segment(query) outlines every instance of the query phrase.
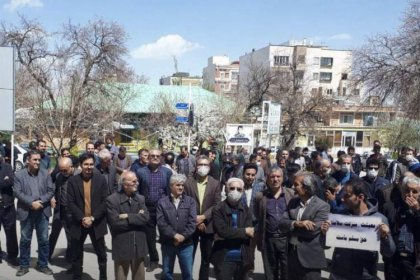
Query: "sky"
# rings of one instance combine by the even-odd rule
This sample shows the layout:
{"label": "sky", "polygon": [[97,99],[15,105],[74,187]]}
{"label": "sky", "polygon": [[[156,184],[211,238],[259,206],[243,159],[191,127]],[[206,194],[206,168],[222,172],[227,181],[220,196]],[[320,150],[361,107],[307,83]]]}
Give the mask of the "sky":
{"label": "sky", "polygon": [[99,18],[119,23],[129,35],[127,46],[129,53],[126,58],[137,74],[149,76],[149,84],[156,85],[160,77],[174,74],[173,55],[177,58],[179,71],[201,76],[203,67],[207,66],[207,59],[214,55],[228,55],[232,61],[255,48],[260,49],[270,44],[278,44],[291,40],[301,40],[305,38],[333,49],[352,49],[360,47],[365,43],[367,38],[379,33],[393,33],[397,30],[409,1],[405,0],[232,0],[122,0],[116,1],[98,0],[0,0],[0,21],[10,24],[16,24],[20,15],[37,20],[50,31],[58,30],[64,22],[70,20],[74,23],[84,24],[91,20]]}

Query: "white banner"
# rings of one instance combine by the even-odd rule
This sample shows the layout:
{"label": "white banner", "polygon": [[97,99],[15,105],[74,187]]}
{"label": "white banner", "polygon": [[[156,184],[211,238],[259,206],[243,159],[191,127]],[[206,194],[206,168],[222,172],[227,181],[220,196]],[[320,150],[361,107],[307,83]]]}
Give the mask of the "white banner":
{"label": "white banner", "polygon": [[378,225],[382,223],[381,218],[380,217],[364,216],[353,216],[333,214],[329,214],[329,219],[331,222],[331,226],[330,226],[326,236],[326,245],[330,247],[336,247],[354,249],[374,251],[379,251],[380,247],[380,239],[377,230]]}
{"label": "white banner", "polygon": [[253,125],[251,124],[227,124],[226,127],[227,142],[226,145],[231,145],[252,146],[253,144]]}
{"label": "white banner", "polygon": [[281,104],[271,103],[269,107],[268,121],[267,130],[267,134],[279,134],[280,132],[280,126],[281,124],[280,120],[281,116]]}

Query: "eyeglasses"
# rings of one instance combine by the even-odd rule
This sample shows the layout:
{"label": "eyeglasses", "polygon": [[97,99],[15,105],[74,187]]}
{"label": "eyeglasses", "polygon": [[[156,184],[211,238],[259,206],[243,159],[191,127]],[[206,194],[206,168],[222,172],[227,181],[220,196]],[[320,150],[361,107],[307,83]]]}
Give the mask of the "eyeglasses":
{"label": "eyeglasses", "polygon": [[368,170],[379,170],[379,167],[369,167]]}
{"label": "eyeglasses", "polygon": [[162,156],[158,155],[152,155],[151,153],[150,157],[153,158],[159,158]]}
{"label": "eyeglasses", "polygon": [[239,187],[229,187],[229,191],[232,191],[237,190],[238,192],[242,192],[243,190],[243,188]]}

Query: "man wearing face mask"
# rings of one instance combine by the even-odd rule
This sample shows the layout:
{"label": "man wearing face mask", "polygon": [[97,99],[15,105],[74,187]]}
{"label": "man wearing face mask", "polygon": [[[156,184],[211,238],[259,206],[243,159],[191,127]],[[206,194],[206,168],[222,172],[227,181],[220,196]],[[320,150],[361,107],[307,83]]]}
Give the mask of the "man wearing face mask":
{"label": "man wearing face mask", "polygon": [[251,260],[249,252],[251,239],[254,237],[254,229],[252,221],[252,214],[250,209],[244,205],[242,200],[244,189],[244,183],[241,179],[235,178],[230,178],[226,184],[227,199],[221,202],[213,208],[213,222],[215,234],[215,239],[212,256],[212,263],[214,264],[216,279],[222,280],[243,279],[247,279],[247,269]]}
{"label": "man wearing face mask", "polygon": [[405,151],[405,155],[399,160],[401,160],[401,164],[398,164],[396,168],[394,180],[397,181],[398,181],[401,176],[406,172],[409,171],[410,166],[414,165],[414,164],[418,163],[418,161],[414,156],[414,149],[411,147],[407,147]]}
{"label": "man wearing face mask", "polygon": [[[340,166],[340,170],[336,171],[332,176],[336,179],[339,184],[343,186],[344,184],[355,181],[360,179],[352,170],[352,157],[346,154],[342,155],[338,161],[338,163]],[[342,202],[342,198],[344,194],[343,188],[337,194],[327,195],[326,196],[327,201],[330,203],[331,208],[331,212],[337,214],[343,213],[345,210],[344,204]]]}
{"label": "man wearing face mask", "polygon": [[74,168],[71,159],[67,157],[63,157],[59,159],[58,166],[59,172],[57,175],[55,183],[56,187],[54,196],[51,200],[51,205],[54,209],[54,213],[51,232],[49,238],[49,259],[51,260],[58,238],[62,228],[64,227],[65,232],[67,241],[66,260],[67,262],[71,263],[72,259],[72,249],[70,243],[71,240],[70,229],[72,218],[71,212],[67,205],[67,182],[70,177],[74,175],[80,174],[80,170]]}
{"label": "man wearing face mask", "polygon": [[374,159],[378,160],[380,163],[379,175],[381,176],[385,176],[388,165],[387,160],[383,155],[381,152],[381,144],[379,140],[375,140],[374,143],[373,150],[373,154],[369,156],[369,157],[366,162],[366,166],[369,165],[369,162]]}
{"label": "man wearing face mask", "polygon": [[196,230],[193,237],[194,247],[194,257],[199,242],[200,242],[201,260],[199,275],[199,280],[205,280],[209,279],[209,270],[211,249],[213,244],[213,227],[212,210],[221,200],[221,192],[220,183],[212,177],[208,175],[210,170],[210,159],[205,156],[199,156],[196,161],[196,169],[194,174],[192,177],[188,178],[185,184],[185,194],[194,198],[197,207]]}
{"label": "man wearing face mask", "polygon": [[370,198],[378,198],[378,191],[384,188],[391,183],[383,177],[378,175],[379,169],[380,164],[379,161],[374,159],[373,161],[372,159],[366,169],[366,176],[362,177],[362,179],[366,182],[369,187]]}

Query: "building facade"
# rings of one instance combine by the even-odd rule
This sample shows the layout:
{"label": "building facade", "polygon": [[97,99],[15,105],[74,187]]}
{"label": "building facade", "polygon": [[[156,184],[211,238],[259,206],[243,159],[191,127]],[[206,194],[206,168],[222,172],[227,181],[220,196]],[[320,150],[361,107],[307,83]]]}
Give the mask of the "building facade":
{"label": "building facade", "polygon": [[234,94],[238,93],[239,69],[239,62],[237,61],[230,62],[229,56],[213,56],[208,59],[208,64],[203,70],[203,87],[216,93],[221,94]]}
{"label": "building facade", "polygon": [[201,77],[197,76],[190,76],[190,74],[186,72],[178,72],[176,73],[175,73],[171,76],[161,77],[159,81],[160,86],[161,85],[166,85],[185,86],[189,86],[191,83],[191,86],[197,86],[202,87],[203,83],[203,79]]}

